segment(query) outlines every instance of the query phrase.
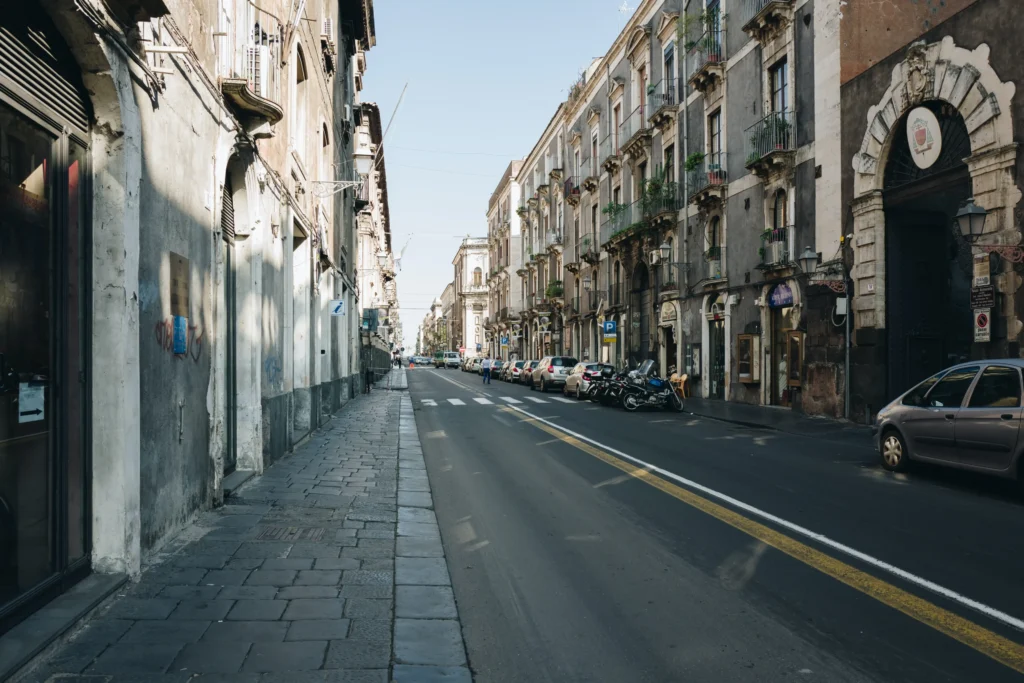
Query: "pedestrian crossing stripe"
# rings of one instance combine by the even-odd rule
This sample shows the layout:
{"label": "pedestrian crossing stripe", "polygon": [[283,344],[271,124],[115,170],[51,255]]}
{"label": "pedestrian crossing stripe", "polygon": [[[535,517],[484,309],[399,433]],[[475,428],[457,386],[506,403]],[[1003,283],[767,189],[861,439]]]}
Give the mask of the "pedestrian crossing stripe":
{"label": "pedestrian crossing stripe", "polygon": [[562,397],[553,397],[552,396],[553,400],[564,403],[568,403],[575,404],[577,401],[568,398]]}
{"label": "pedestrian crossing stripe", "polygon": [[475,397],[473,400],[479,404],[484,405],[493,405],[493,402],[486,398],[479,397]]}
{"label": "pedestrian crossing stripe", "polygon": [[522,402],[517,399],[510,397],[501,397],[502,400],[508,403],[513,404],[521,404]]}
{"label": "pedestrian crossing stripe", "polygon": [[543,404],[548,402],[546,400],[531,396],[527,396],[526,398],[531,401],[535,403],[538,403]]}
{"label": "pedestrian crossing stripe", "polygon": [[[419,400],[424,407],[437,407],[439,402],[448,404],[454,406],[463,406],[467,405],[466,400],[455,398],[444,398],[438,399],[424,398]],[[544,398],[529,396],[525,396],[524,399],[536,404],[546,404],[554,401],[571,404],[577,404],[578,402],[572,399],[551,396]],[[472,397],[472,401],[479,405],[495,405],[495,400],[483,397]],[[523,400],[518,399],[511,397],[504,396],[502,397],[496,397],[496,400],[502,402],[510,404],[523,404]]]}
{"label": "pedestrian crossing stripe", "polygon": [[462,400],[455,398],[450,398],[448,399],[447,399],[450,404],[460,406],[465,404]]}

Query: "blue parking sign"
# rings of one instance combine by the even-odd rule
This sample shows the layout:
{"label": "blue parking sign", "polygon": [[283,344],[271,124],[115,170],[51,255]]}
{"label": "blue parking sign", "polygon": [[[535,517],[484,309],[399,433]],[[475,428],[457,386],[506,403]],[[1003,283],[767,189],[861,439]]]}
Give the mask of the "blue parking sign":
{"label": "blue parking sign", "polygon": [[613,343],[617,341],[617,322],[613,320],[607,320],[603,322],[602,330],[603,328],[603,339],[604,343]]}

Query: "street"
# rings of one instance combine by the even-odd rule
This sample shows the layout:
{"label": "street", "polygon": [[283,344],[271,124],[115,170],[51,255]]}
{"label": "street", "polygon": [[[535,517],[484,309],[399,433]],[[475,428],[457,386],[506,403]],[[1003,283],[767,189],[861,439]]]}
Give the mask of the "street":
{"label": "street", "polygon": [[983,485],[944,486],[941,478],[884,473],[873,451],[861,446],[754,429],[684,414],[621,411],[496,381],[483,386],[480,376],[420,367],[408,373],[410,391],[471,666],[476,681],[1015,681],[1024,667],[1022,636],[1024,554],[1018,541],[1024,529],[1019,500]]}

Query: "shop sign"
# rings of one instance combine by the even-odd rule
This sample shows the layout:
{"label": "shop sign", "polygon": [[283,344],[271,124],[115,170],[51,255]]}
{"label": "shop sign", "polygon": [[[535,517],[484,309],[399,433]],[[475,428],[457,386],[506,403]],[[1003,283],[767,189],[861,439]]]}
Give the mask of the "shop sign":
{"label": "shop sign", "polygon": [[793,304],[794,299],[792,290],[787,284],[779,284],[773,289],[769,295],[769,307],[774,308],[780,308],[794,305]]}
{"label": "shop sign", "polygon": [[617,322],[614,320],[607,320],[602,325],[604,343],[615,343],[617,340]]}
{"label": "shop sign", "polygon": [[345,314],[344,300],[330,300],[330,316],[344,316]]}
{"label": "shop sign", "polygon": [[995,307],[995,294],[993,285],[987,285],[985,286],[976,286],[972,288],[970,298],[971,308],[975,310],[986,309],[990,309]]}
{"label": "shop sign", "polygon": [[990,309],[980,309],[974,311],[974,342],[989,342],[991,339],[991,330]]}
{"label": "shop sign", "polygon": [[662,304],[660,316],[661,323],[671,323],[676,321],[677,317],[677,311],[675,305],[669,301]]}
{"label": "shop sign", "polygon": [[36,382],[20,382],[19,386],[18,401],[19,423],[23,423],[41,421],[45,419],[45,384]]}
{"label": "shop sign", "polygon": [[934,165],[940,156],[942,145],[941,132],[938,120],[932,111],[923,107],[918,107],[911,111],[907,120],[907,134],[909,147],[914,163],[921,169],[927,169]]}

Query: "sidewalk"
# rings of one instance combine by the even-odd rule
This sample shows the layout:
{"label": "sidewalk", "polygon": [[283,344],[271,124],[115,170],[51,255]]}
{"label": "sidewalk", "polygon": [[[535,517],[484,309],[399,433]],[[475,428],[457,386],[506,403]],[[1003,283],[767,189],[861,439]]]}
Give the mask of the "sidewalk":
{"label": "sidewalk", "polygon": [[780,407],[769,407],[733,402],[692,397],[685,400],[685,407],[687,412],[702,416],[755,428],[769,429],[795,435],[811,437],[869,447],[873,447],[871,427],[834,419],[810,416]]}
{"label": "sidewalk", "polygon": [[[137,583],[129,585],[44,661],[20,680],[30,683],[84,681],[99,683],[159,682],[304,683],[471,682],[471,678],[410,400],[406,392],[378,390],[350,401],[323,430],[244,487],[221,508],[204,514],[156,556]],[[391,372],[396,385],[405,379],[404,370]]]}

